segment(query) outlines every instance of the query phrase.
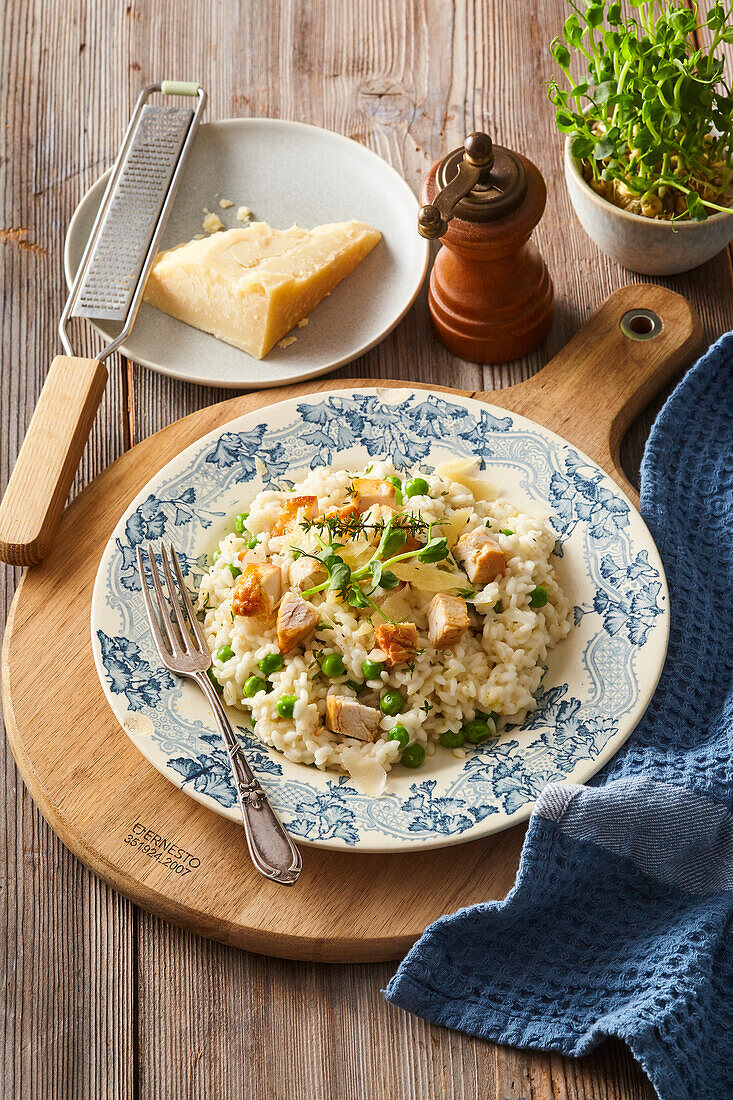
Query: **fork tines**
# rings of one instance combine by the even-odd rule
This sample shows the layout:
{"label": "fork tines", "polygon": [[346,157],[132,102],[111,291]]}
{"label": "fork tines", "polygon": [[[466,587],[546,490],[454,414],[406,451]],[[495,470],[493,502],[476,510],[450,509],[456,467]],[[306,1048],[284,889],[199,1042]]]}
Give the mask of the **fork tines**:
{"label": "fork tines", "polygon": [[158,553],[162,566],[163,576],[162,580],[152,543],[147,545],[148,563],[156,607],[153,600],[142,547],[137,548],[138,563],[146,609],[157,651],[164,663],[175,671],[174,665],[186,664],[186,671],[202,670],[210,666],[210,657],[202,628],[195,613],[185,583],[177,554],[171,543],[166,547],[162,541],[158,545]]}

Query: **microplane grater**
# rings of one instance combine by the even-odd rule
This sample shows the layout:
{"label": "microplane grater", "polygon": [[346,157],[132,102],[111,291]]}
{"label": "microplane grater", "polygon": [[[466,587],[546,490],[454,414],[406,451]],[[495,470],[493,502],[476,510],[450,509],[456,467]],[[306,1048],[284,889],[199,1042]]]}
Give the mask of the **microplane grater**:
{"label": "microplane grater", "polygon": [[145,105],[143,109],[104,222],[91,254],[89,266],[81,282],[78,298],[71,316],[124,321],[152,237],[194,113],[186,108]]}
{"label": "microplane grater", "polygon": [[[146,283],[207,97],[197,83],[163,81],[145,88],[138,99],[113,168],[59,323],[59,333],[65,353],[53,360],[0,505],[0,558],[13,564],[30,566],[42,561],[51,548],[59,520],[106,385],[108,373],[103,361],[122,344],[133,328]],[[120,331],[93,359],[74,355],[67,330],[71,317],[120,322]],[[147,102],[153,93],[195,99],[195,107],[151,104]]]}
{"label": "microplane grater", "polygon": [[[163,82],[148,87],[141,93],[112,172],[60,323],[61,338],[67,353],[71,354],[67,333],[68,320],[72,317],[121,322],[122,330],[103,350],[98,359],[107,358],[131,331],[187,154],[206,100],[205,93],[198,85],[178,82]],[[197,107],[151,104],[146,102],[154,92],[197,97]]]}

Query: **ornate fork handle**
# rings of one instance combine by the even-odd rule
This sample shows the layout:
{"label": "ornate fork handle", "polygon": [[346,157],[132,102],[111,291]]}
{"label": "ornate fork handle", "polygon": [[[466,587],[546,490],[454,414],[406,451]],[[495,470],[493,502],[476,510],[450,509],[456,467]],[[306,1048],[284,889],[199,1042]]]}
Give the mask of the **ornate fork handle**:
{"label": "ornate fork handle", "polygon": [[300,852],[281,823],[247,761],[245,753],[231,725],[221,702],[206,673],[193,676],[208,698],[225,744],[237,786],[245,833],[250,854],[255,865],[264,876],[280,884],[291,885],[298,879],[302,866]]}

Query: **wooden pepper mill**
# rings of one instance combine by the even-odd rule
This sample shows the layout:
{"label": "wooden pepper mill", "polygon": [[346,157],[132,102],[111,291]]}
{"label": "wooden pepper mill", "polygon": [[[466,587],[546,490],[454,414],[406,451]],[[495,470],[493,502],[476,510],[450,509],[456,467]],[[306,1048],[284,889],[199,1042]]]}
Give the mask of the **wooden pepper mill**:
{"label": "wooden pepper mill", "polygon": [[428,239],[443,238],[444,247],[438,251],[430,278],[429,307],[438,336],[449,351],[462,358],[481,363],[502,363],[526,355],[542,343],[551,328],[554,312],[554,292],[547,268],[536,246],[529,239],[544,210],[547,190],[541,173],[530,160],[503,147],[493,145],[488,134],[474,133],[458,148],[432,167],[421,187],[418,232]]}

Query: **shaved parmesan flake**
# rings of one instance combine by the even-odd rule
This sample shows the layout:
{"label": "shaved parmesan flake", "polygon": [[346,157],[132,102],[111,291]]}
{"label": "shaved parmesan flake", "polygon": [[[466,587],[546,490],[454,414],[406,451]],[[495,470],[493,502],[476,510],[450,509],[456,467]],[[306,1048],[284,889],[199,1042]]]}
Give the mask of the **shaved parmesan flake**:
{"label": "shaved parmesan flake", "polygon": [[436,472],[439,476],[465,486],[473,495],[476,500],[490,501],[497,497],[497,491],[492,482],[485,478],[475,476],[478,469],[478,463],[471,459],[450,460],[436,468]]}
{"label": "shaved parmesan flake", "polygon": [[378,797],[383,794],[386,784],[386,772],[379,762],[372,757],[363,756],[356,748],[344,747],[341,751],[342,762],[358,790],[369,797]]}
{"label": "shaved parmesan flake", "polygon": [[366,543],[362,540],[357,541],[349,541],[338,551],[339,555],[350,567],[354,571],[360,568],[367,563],[374,553],[375,547],[370,543]]}
{"label": "shaved parmesan flake", "polygon": [[471,587],[464,573],[454,573],[439,568],[433,564],[424,564],[414,560],[397,563],[389,568],[401,580],[408,582],[415,589],[425,592],[456,594]]}
{"label": "shaved parmesan flake", "polygon": [[469,507],[457,510],[446,520],[441,521],[440,528],[440,536],[446,538],[449,547],[452,547],[461,535],[465,532],[467,524],[472,514],[472,509]]}

